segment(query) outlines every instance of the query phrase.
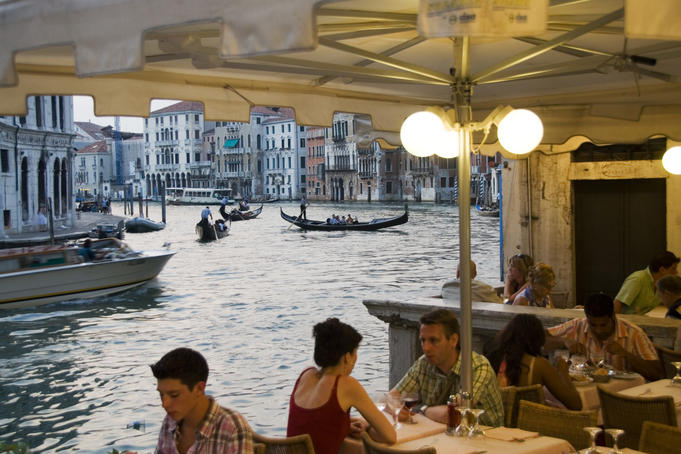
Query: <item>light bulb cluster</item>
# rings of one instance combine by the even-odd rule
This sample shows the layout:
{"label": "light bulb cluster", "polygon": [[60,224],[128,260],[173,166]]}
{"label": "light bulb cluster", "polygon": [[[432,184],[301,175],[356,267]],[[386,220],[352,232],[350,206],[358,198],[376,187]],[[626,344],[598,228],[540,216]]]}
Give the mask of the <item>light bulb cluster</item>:
{"label": "light bulb cluster", "polygon": [[[462,131],[460,125],[454,124],[442,109],[433,108],[412,114],[403,122],[400,132],[401,143],[407,151],[415,156],[426,157],[435,154],[444,158],[452,158],[459,155],[459,135]],[[543,136],[543,125],[538,116],[530,110],[505,108],[510,111],[505,115],[494,116],[494,120],[488,120],[488,125],[482,124],[481,128],[488,128],[492,122],[497,123],[497,133],[501,146],[510,152],[516,154],[525,154],[530,152],[538,146]]]}

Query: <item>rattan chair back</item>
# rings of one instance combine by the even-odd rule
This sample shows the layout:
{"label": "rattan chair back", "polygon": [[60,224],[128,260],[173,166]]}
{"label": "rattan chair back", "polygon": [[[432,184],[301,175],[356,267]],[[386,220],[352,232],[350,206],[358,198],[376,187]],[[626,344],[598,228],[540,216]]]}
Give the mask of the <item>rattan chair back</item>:
{"label": "rattan chair back", "polygon": [[582,428],[596,425],[598,417],[598,410],[584,411],[576,411],[552,407],[527,401],[520,401],[519,406],[517,425],[520,429],[538,432],[543,435],[564,439],[570,443],[577,451],[590,446],[590,436]]}
{"label": "rattan chair back", "polygon": [[304,434],[285,438],[276,438],[263,436],[254,432],[253,437],[254,444],[260,444],[264,445],[264,449],[263,454],[314,454],[314,449],[311,438],[308,434]]}
{"label": "rattan chair back", "polygon": [[265,454],[265,445],[262,443],[254,443],[253,446],[253,450],[254,454]]}
{"label": "rattan chair back", "polygon": [[648,421],[656,422],[673,426],[677,424],[674,402],[672,396],[642,397],[629,396],[609,391],[598,385],[598,392],[602,410],[604,428],[616,428],[625,430],[625,434],[621,436],[618,447],[627,447],[633,449],[638,449],[643,422]]}
{"label": "rattan chair back", "polygon": [[368,433],[364,432],[362,434],[362,440],[365,454],[436,454],[435,448],[431,446],[412,450],[398,449],[376,442],[370,437]]}
{"label": "rattan chair back", "polygon": [[520,401],[524,400],[541,404],[545,403],[542,384],[536,384],[525,386],[510,386],[500,388],[502,396],[502,402],[504,406],[504,423],[506,427],[517,427],[518,411]]}
{"label": "rattan chair back", "polygon": [[670,363],[676,361],[681,361],[681,353],[661,346],[655,345],[657,352],[663,367],[665,378],[672,378],[676,373],[676,368]]}
{"label": "rattan chair back", "polygon": [[681,429],[676,427],[649,421],[645,421],[643,424],[638,450],[651,454],[667,454],[681,451]]}

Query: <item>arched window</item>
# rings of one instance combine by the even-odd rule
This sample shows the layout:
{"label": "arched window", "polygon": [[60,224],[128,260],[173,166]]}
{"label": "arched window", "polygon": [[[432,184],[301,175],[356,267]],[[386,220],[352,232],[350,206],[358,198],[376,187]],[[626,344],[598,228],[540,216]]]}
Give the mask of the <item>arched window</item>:
{"label": "arched window", "polygon": [[29,175],[27,158],[23,157],[21,164],[21,191],[22,213],[22,220],[26,222],[29,218],[28,181],[28,175]]}
{"label": "arched window", "polygon": [[41,207],[46,207],[46,197],[47,193],[46,186],[46,164],[44,159],[40,159],[38,167],[38,209]]}

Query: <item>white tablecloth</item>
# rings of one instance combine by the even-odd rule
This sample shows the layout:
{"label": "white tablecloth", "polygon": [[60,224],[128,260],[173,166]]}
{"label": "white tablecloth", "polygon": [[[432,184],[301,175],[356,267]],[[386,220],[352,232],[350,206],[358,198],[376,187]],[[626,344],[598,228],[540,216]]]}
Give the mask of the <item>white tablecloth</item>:
{"label": "white tablecloth", "polygon": [[624,390],[618,392],[626,395],[640,397],[670,396],[673,397],[675,405],[677,418],[677,425],[681,428],[681,386],[672,386],[670,378],[652,382]]}
{"label": "white tablecloth", "polygon": [[602,424],[601,404],[598,396],[597,385],[599,385],[611,392],[619,392],[623,390],[645,384],[645,380],[642,376],[637,374],[635,378],[631,379],[619,379],[611,378],[609,382],[605,383],[598,383],[592,382],[588,384],[576,386],[582,402],[582,410],[590,410],[599,409],[598,424]]}

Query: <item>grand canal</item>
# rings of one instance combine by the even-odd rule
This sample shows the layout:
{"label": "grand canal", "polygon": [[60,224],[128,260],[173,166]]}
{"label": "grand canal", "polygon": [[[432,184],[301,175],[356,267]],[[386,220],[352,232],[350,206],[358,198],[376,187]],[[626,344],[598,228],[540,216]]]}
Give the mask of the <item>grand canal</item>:
{"label": "grand canal", "polygon": [[[158,278],[145,286],[119,295],[93,300],[80,300],[29,309],[0,312],[0,441],[26,441],[34,452],[77,451],[85,453],[104,453],[114,448],[153,452],[163,413],[148,365],[173,348],[186,345],[204,353],[211,367],[207,390],[222,404],[240,410],[259,433],[281,437],[285,432],[289,394],[299,372],[312,362],[312,325],[332,315],[355,326],[364,336],[354,374],[368,389],[386,389],[388,364],[387,325],[368,314],[361,300],[368,298],[401,299],[438,294],[442,283],[455,275],[458,252],[458,208],[448,205],[410,204],[410,223],[378,232],[302,232],[279,218],[279,208],[297,215],[296,203],[267,204],[258,220],[233,223],[231,235],[217,243],[199,244],[193,232],[201,207],[168,207],[168,227],[162,232],[126,235],[126,241],[135,249],[154,249],[169,241],[175,254]],[[472,214],[472,257],[478,264],[479,278],[497,286],[499,282],[499,220]],[[358,215],[360,220],[397,215],[404,209],[401,204],[313,204],[308,210],[309,218],[324,219],[332,213]],[[150,218],[160,221],[160,206],[149,206]],[[143,430],[127,428],[134,420],[144,422]],[[113,204],[114,214],[122,214],[122,204]]]}

